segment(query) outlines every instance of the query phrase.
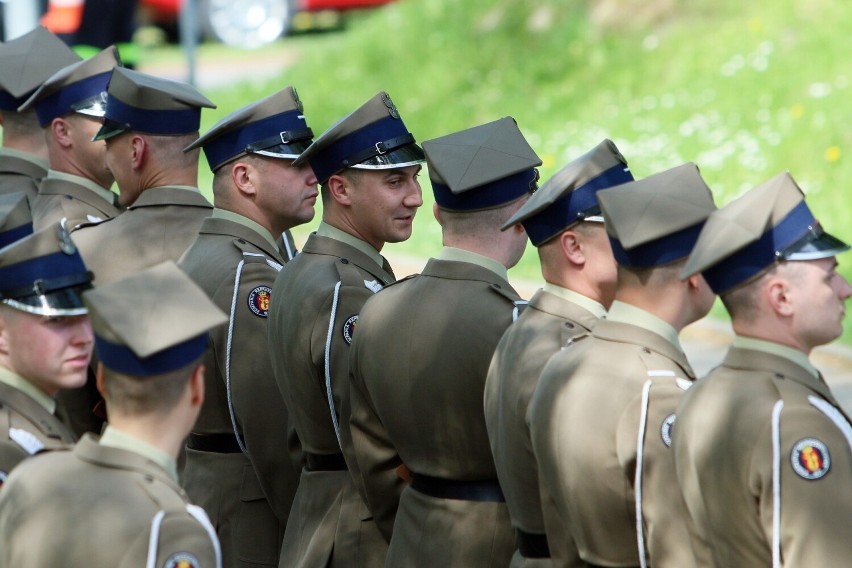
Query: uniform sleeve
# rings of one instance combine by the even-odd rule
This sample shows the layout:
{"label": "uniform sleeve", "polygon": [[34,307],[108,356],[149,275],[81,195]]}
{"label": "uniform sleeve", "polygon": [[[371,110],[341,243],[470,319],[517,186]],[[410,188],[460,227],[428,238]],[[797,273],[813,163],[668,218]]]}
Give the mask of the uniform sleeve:
{"label": "uniform sleeve", "polygon": [[29,457],[29,454],[23,450],[20,446],[9,440],[2,440],[0,443],[0,490],[6,478],[13,468],[25,459]]}
{"label": "uniform sleeve", "polygon": [[160,568],[184,566],[195,568],[221,568],[221,553],[215,531],[202,511],[203,519],[194,516],[187,511],[177,512],[161,512],[151,520],[150,529],[141,533],[134,543],[128,546],[127,553],[119,564],[119,568],[138,568],[142,566],[148,566],[151,558],[155,559],[153,566]]}
{"label": "uniform sleeve", "polygon": [[[780,541],[782,558],[784,566],[836,566],[847,565],[852,557],[852,539],[848,533],[852,516],[852,451],[849,440],[842,430],[852,437],[852,429],[844,416],[834,409],[834,420],[812,405],[787,403],[780,413],[780,444],[777,455],[780,472]],[[761,515],[767,535],[767,542],[772,544],[774,514],[770,464],[773,460],[763,459],[764,485],[761,497]]]}
{"label": "uniform sleeve", "polygon": [[253,262],[245,264],[240,275],[240,285],[233,303],[231,314],[233,325],[230,343],[218,346],[216,350],[220,358],[219,364],[226,373],[229,369],[233,405],[248,454],[267,499],[281,522],[286,522],[298,483],[301,457],[297,444],[294,451],[287,451],[295,435],[290,423],[287,409],[274,377],[267,338],[268,314],[272,285],[277,272],[265,263]]}
{"label": "uniform sleeve", "polygon": [[357,487],[365,499],[382,534],[390,542],[400,495],[406,484],[403,478],[407,473],[376,411],[358,365],[358,356],[361,347],[357,334],[352,344],[350,363],[350,382],[349,417],[351,444],[346,447],[347,463],[357,463],[357,469],[351,469]]}
{"label": "uniform sleeve", "polygon": [[[628,408],[619,427],[619,448],[620,458],[629,453],[629,467],[625,467],[625,474],[632,485],[637,499],[641,497],[641,507],[645,544],[650,565],[687,567],[706,564],[698,564],[692,544],[697,535],[677,481],[674,457],[671,447],[671,433],[676,421],[675,411],[685,391],[675,383],[674,378],[658,377],[646,383],[643,396],[636,399],[636,403]],[[638,445],[641,430],[642,446]],[[699,559],[704,551],[698,550]]]}
{"label": "uniform sleeve", "polygon": [[539,486],[545,530],[554,565],[563,566],[580,565],[580,556],[574,539],[566,527],[570,526],[568,507],[571,497],[565,472],[572,465],[560,450],[571,436],[566,427],[567,421],[562,418],[564,397],[562,386],[572,370],[563,360],[564,350],[551,357],[542,372],[527,411],[526,420],[529,425],[533,448],[538,466]]}

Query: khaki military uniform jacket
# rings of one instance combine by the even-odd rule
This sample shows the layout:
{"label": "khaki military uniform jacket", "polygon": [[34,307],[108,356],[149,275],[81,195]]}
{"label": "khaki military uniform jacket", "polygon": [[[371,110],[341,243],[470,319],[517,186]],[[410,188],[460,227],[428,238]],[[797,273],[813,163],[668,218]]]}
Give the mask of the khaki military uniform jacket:
{"label": "khaki military uniform jacket", "polygon": [[[514,324],[509,327],[498,345],[491,362],[485,386],[485,418],[499,481],[506,499],[513,525],[517,530],[534,535],[545,535],[545,528],[542,513],[537,468],[527,421],[527,409],[542,369],[551,356],[569,345],[578,335],[587,333],[598,321],[598,316],[577,304],[544,290],[539,290],[530,301],[528,307]],[[525,558],[516,550],[512,563],[513,567],[545,567],[553,565],[550,558]],[[553,544],[567,548],[558,555],[562,558],[573,558],[572,566],[580,561],[572,541],[563,537]]]}
{"label": "khaki military uniform jacket", "polygon": [[65,218],[67,227],[72,230],[84,223],[95,223],[117,216],[121,211],[114,201],[108,201],[91,189],[82,184],[75,183],[69,180],[48,177],[42,181],[39,187],[38,194],[32,203],[33,228],[37,231],[56,223]]}
{"label": "khaki military uniform jacket", "polygon": [[362,312],[352,351],[351,428],[354,448],[368,500],[384,534],[392,535],[386,566],[508,566],[515,545],[506,502],[442,498],[416,490],[402,482],[397,468],[403,463],[413,475],[415,484],[428,477],[446,481],[485,482],[496,487],[497,475],[491,453],[483,408],[483,392],[488,367],[498,342],[514,318],[521,300],[508,282],[489,269],[467,262],[430,259],[421,274],[389,287],[369,301]]}
{"label": "khaki military uniform jacket", "polygon": [[192,435],[217,435],[214,440],[228,439],[240,448],[216,447],[216,442],[204,449],[193,449],[192,439],[187,452],[183,483],[193,502],[206,509],[218,531],[226,566],[278,565],[282,537],[299,478],[298,442],[293,435],[296,464],[288,453],[288,412],[274,379],[267,337],[268,312],[273,282],[284,262],[276,246],[251,227],[228,218],[208,218],[203,221],[199,236],[182,257],[179,265],[229,317],[230,322],[210,331],[211,343],[203,361],[206,369],[205,401]]}
{"label": "khaki military uniform jacket", "polygon": [[27,394],[10,385],[0,382],[0,486],[1,488],[10,471],[23,460],[42,451],[66,448],[75,442],[75,438],[71,431],[46,409]]}
{"label": "khaki military uniform jacket", "polygon": [[824,381],[789,359],[762,351],[733,347],[721,364],[687,393],[679,409],[674,439],[677,470],[688,506],[705,541],[709,542],[713,557],[708,566],[775,566],[800,567],[849,565],[852,554],[849,523],[852,518],[852,425]]}
{"label": "khaki military uniform jacket", "polygon": [[[556,531],[567,527],[584,562],[606,566],[640,566],[639,553],[645,555],[649,566],[682,568],[696,565],[690,543],[689,517],[678,489],[670,445],[670,432],[678,402],[695,377],[685,355],[665,338],[641,326],[601,319],[590,335],[577,340],[573,347],[554,356],[544,368],[528,412],[534,451],[538,462],[540,483],[551,498],[542,504],[546,529],[550,543],[561,537]],[[564,560],[553,556],[558,566]],[[553,553],[561,549],[552,544]]]}
{"label": "khaki military uniform jacket", "polygon": [[47,174],[47,161],[34,157],[30,159],[21,156],[19,152],[11,152],[7,149],[0,148],[0,194],[4,194],[16,192],[22,192],[26,193],[31,203],[38,193],[38,188],[41,181]]}
{"label": "khaki military uniform jacket", "polygon": [[0,495],[0,567],[12,567],[85,566],[89,568],[173,567],[182,566],[217,567],[221,565],[215,534],[202,510],[189,504],[184,493],[162,467],[132,451],[99,445],[94,437],[87,436],[71,451],[52,452],[28,461],[18,468]]}
{"label": "khaki military uniform jacket", "polygon": [[146,189],[128,209],[119,216],[95,225],[85,226],[74,232],[73,238],[87,267],[94,272],[96,286],[108,283],[168,260],[177,261],[197,236],[202,222],[212,213],[212,205],[195,189],[167,186]]}
{"label": "khaki military uniform jacket", "polygon": [[[349,390],[349,344],[364,302],[382,287],[394,281],[394,275],[357,248],[332,238],[311,234],[299,254],[282,269],[274,283],[270,313],[269,348],[273,356],[274,373],[307,459],[313,456],[340,457],[341,445],[348,444],[347,418],[340,414]],[[309,464],[301,473],[299,485],[287,526],[282,551],[280,567],[383,566],[387,544],[376,528],[370,513],[356,489],[349,471],[344,468],[322,467],[312,468]]]}

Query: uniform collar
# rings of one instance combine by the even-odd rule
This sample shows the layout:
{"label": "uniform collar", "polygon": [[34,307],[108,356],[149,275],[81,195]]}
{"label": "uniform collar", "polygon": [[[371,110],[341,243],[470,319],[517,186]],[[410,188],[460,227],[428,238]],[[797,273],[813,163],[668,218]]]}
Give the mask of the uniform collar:
{"label": "uniform collar", "polygon": [[271,232],[252,219],[231,211],[217,208],[214,207],[211,217],[230,221],[239,224],[256,232],[266,240],[270,245],[274,251],[278,251],[279,247]]}
{"label": "uniform collar", "polygon": [[45,179],[54,179],[77,184],[91,190],[109,203],[113,203],[116,195],[111,191],[102,187],[90,179],[65,172],[61,172],[56,170],[50,169]]}
{"label": "uniform collar", "polygon": [[465,262],[479,266],[494,273],[504,280],[508,282],[508,272],[506,267],[498,262],[488,257],[466,250],[453,247],[444,246],[441,250],[436,258],[440,260],[460,262]]}
{"label": "uniform collar", "polygon": [[55,412],[56,404],[54,399],[30,382],[19,375],[0,365],[0,382],[4,383],[22,392],[30,397],[51,414]]}
{"label": "uniform collar", "polygon": [[20,159],[33,164],[45,170],[49,170],[49,164],[48,160],[39,156],[30,153],[10,148],[2,147],[0,150],[0,156],[6,156]]}
{"label": "uniform collar", "polygon": [[568,301],[576,304],[592,313],[598,318],[604,318],[607,314],[606,308],[598,302],[584,295],[549,282],[545,282],[542,289],[547,292]]}
{"label": "uniform collar", "polygon": [[736,335],[733,340],[732,347],[763,352],[788,360],[804,369],[815,378],[819,379],[819,372],[811,363],[807,355],[799,350],[778,343],[756,338]]}
{"label": "uniform collar", "polygon": [[176,483],[178,480],[176,460],[160,449],[118,429],[108,424],[105,430],[99,441],[100,445],[121,449],[135,453],[144,457],[152,461],[164,469]]}
{"label": "uniform collar", "polygon": [[384,259],[380,253],[372,246],[368,243],[323,221],[322,220],[316,232],[318,236],[330,238],[342,242],[351,246],[362,252],[368,256],[379,266],[384,266]]}
{"label": "uniform collar", "polygon": [[649,312],[633,305],[615,300],[608,312],[606,319],[610,321],[625,323],[634,325],[652,332],[662,337],[674,346],[678,351],[684,352],[679,342],[678,333],[676,329],[668,323]]}

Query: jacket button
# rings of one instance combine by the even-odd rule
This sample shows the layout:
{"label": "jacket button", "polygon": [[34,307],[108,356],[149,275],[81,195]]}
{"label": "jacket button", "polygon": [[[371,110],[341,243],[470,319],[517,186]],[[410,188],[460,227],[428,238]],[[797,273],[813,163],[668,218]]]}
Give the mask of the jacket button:
{"label": "jacket button", "polygon": [[340,260],[342,264],[347,264],[349,263],[348,259],[344,258],[341,258]]}

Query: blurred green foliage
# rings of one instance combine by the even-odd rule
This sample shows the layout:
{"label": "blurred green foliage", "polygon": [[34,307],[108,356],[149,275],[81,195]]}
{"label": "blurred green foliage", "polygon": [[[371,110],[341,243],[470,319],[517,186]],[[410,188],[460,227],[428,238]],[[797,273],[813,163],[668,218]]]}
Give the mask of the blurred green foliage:
{"label": "blurred green foliage", "polygon": [[[573,3],[562,0],[402,0],[382,8],[352,15],[344,32],[285,37],[275,48],[295,54],[295,62],[280,76],[255,80],[208,93],[220,108],[205,117],[205,127],[235,109],[291,83],[300,91],[308,120],[317,134],[381,90],[389,91],[407,125],[420,141],[511,114],[543,160],[542,179],[607,137],[615,141],[639,178],[686,161],[696,162],[720,205],[787,168],[804,189],[812,209],[831,233],[852,241],[851,207],[844,191],[852,169],[852,72],[845,54],[852,22],[852,10],[845,3],[827,0],[587,0]],[[388,247],[424,257],[440,248],[440,230],[432,217],[429,178],[423,175],[424,202],[411,241]],[[511,272],[514,277],[539,278],[536,253],[531,246],[520,265]],[[841,272],[852,278],[852,263],[841,258]],[[264,53],[248,51],[246,65]],[[295,232],[303,237],[316,223]]]}

